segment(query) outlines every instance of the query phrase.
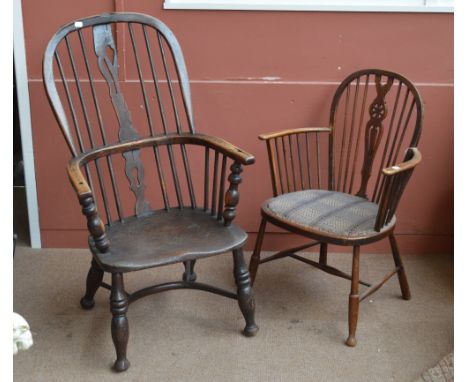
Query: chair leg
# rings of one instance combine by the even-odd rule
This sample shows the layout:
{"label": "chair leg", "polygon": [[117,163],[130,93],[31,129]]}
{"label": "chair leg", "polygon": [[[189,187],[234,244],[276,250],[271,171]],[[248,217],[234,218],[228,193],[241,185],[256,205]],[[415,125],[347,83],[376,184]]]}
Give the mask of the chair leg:
{"label": "chair leg", "polygon": [[126,293],[124,289],[123,277],[122,273],[112,273],[112,287],[110,301],[112,315],[111,332],[116,352],[117,358],[114,364],[114,371],[121,372],[126,370],[129,368],[130,364],[126,357],[126,353],[129,333],[128,322],[126,315],[128,308],[128,301]]}
{"label": "chair leg", "polygon": [[327,250],[328,248],[327,243],[320,243],[320,251],[319,264],[322,265],[327,265]]}
{"label": "chair leg", "polygon": [[349,335],[346,341],[346,345],[353,347],[356,345],[356,337],[355,337],[358,319],[360,297],[359,294],[359,270],[360,246],[354,246],[353,249],[352,272],[351,289],[349,297],[348,319],[349,331]]}
{"label": "chair leg", "polygon": [[257,332],[258,328],[255,322],[254,313],[255,315],[255,303],[250,281],[250,275],[245,263],[242,249],[238,248],[233,251],[234,267],[234,275],[237,287],[238,304],[246,322],[246,325],[244,329],[243,334],[248,337],[254,336]]}
{"label": "chair leg", "polygon": [[401,290],[403,299],[407,300],[411,300],[411,295],[409,286],[404,268],[399,252],[397,244],[396,239],[392,233],[389,237],[390,242],[395,266],[399,268],[398,273],[398,277]]}
{"label": "chair leg", "polygon": [[251,281],[251,285],[253,286],[255,279],[258,267],[260,260],[260,255],[265,231],[267,222],[265,218],[262,218],[259,229],[258,234],[255,245],[254,251],[250,260],[249,269]]}
{"label": "chair leg", "polygon": [[86,310],[89,310],[93,308],[95,304],[94,297],[102,281],[104,273],[95,260],[93,259],[91,263],[91,266],[88,273],[86,281],[86,288],[85,295],[81,298],[80,303],[81,307]]}
{"label": "chair leg", "polygon": [[194,268],[196,260],[191,260],[187,261],[184,261],[185,271],[182,278],[184,282],[192,282],[196,281],[197,276],[195,272],[194,273]]}

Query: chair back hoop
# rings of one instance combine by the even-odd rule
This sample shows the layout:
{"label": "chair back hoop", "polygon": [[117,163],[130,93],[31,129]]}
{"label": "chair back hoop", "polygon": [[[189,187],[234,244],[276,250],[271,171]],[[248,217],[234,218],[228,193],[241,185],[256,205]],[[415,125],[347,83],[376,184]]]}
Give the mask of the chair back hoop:
{"label": "chair back hoop", "polygon": [[423,114],[423,102],[418,90],[407,78],[397,73],[379,69],[364,69],[351,74],[339,85],[332,101],[329,124],[331,131],[329,143],[329,189],[357,195],[378,203],[382,196],[384,185],[383,169],[408,159],[407,147],[417,147],[421,133]]}
{"label": "chair back hoop", "polygon": [[[46,49],[43,62],[43,73],[46,91],[69,148],[74,156],[86,150],[99,146],[95,134],[100,133],[103,146],[112,142],[112,137],[119,141],[135,139],[141,136],[151,136],[184,130],[194,133],[194,127],[191,98],[188,76],[181,48],[172,31],[162,22],[150,16],[137,13],[109,13],[89,17],[71,22],[60,28],[50,41]],[[106,108],[106,87],[111,98],[113,117]],[[185,127],[180,114],[180,104],[183,104],[187,122]],[[112,136],[115,121],[119,124],[120,129],[117,136]],[[136,123],[147,125],[147,132],[142,127],[135,128]],[[133,93],[135,85],[140,87],[140,94]],[[132,97],[138,102],[138,108],[133,108]],[[120,82],[131,82],[132,86],[122,86]],[[153,115],[158,109],[160,116],[160,120]],[[177,86],[181,94],[177,94]],[[162,128],[157,130],[158,125]]]}

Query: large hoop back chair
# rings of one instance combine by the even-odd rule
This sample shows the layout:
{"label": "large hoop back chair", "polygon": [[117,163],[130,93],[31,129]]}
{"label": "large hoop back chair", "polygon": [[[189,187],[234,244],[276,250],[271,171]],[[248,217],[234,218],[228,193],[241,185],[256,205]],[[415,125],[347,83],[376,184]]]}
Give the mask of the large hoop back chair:
{"label": "large hoop back chair", "polygon": [[[255,157],[219,138],[196,133],[195,129],[188,76],[181,49],[173,33],[161,21],[146,15],[134,13],[110,13],[74,21],[60,28],[48,44],[44,57],[43,72],[47,94],[72,156],[68,166],[68,175],[85,215],[89,232],[89,246],[93,256],[86,282],[86,292],[80,303],[84,309],[92,309],[98,287],[109,288],[112,317],[111,332],[117,356],[114,366],[115,371],[124,371],[129,367],[126,352],[129,331],[126,315],[129,304],[147,295],[163,291],[182,288],[204,290],[237,300],[246,321],[244,335],[253,336],[258,329],[254,320],[254,303],[248,271],[243,258],[242,248],[247,238],[246,232],[233,223],[239,198],[242,166],[254,163]],[[196,259],[232,252],[237,293],[197,282],[194,268]],[[153,286],[131,293],[124,289],[123,273],[167,265],[182,262],[185,267],[182,280]],[[102,282],[104,272],[111,272],[111,286]]]}
{"label": "large hoop back chair", "polygon": [[[377,290],[396,273],[404,299],[410,299],[410,292],[404,268],[393,232],[396,224],[395,212],[408,181],[415,167],[422,160],[417,145],[420,138],[423,114],[423,104],[418,91],[410,81],[397,73],[376,69],[353,72],[338,87],[332,100],[329,127],[307,127],[260,135],[260,139],[266,142],[268,153],[274,197],[264,202],[261,208],[262,219],[249,269],[254,283],[259,264],[286,257],[294,258],[336,276],[351,280],[351,291],[349,297],[349,336],[345,344],[355,346],[359,303]],[[359,279],[360,246],[385,238],[389,238],[396,267],[379,282],[373,285]],[[298,247],[286,249],[268,257],[260,258],[263,239],[267,222],[292,232],[314,240]],[[353,247],[352,270],[351,276],[327,264],[327,244],[334,244]],[[318,263],[295,253],[320,244],[320,254]],[[365,285],[368,289],[359,295],[359,284]],[[325,164],[321,153],[326,152],[328,142],[328,155]]]}

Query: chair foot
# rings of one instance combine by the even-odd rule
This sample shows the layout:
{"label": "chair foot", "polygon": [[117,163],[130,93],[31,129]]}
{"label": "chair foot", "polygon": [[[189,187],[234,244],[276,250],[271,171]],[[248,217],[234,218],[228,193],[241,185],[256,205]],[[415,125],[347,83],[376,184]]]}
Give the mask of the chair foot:
{"label": "chair foot", "polygon": [[113,366],[113,370],[117,372],[121,372],[125,371],[129,368],[130,364],[130,362],[126,359],[122,359],[120,360],[116,360]]}
{"label": "chair foot", "polygon": [[246,337],[254,337],[257,333],[259,329],[257,325],[255,325],[250,327],[246,326],[243,331],[243,335]]}
{"label": "chair foot", "polygon": [[89,300],[84,297],[83,296],[80,300],[80,304],[82,308],[82,309],[86,310],[90,310],[95,306],[95,302],[94,299]]}
{"label": "chair foot", "polygon": [[128,300],[124,288],[122,273],[112,273],[112,286],[110,302],[112,315],[111,330],[112,337],[114,344],[117,358],[114,364],[114,370],[118,372],[127,370],[130,365],[129,361],[127,360],[126,353],[129,334],[129,328],[126,313],[128,309]]}
{"label": "chair foot", "polygon": [[197,278],[197,276],[195,272],[194,273],[194,268],[196,260],[190,260],[184,262],[185,270],[182,277],[183,281],[188,282],[195,282]]}
{"label": "chair foot", "polygon": [[237,249],[233,251],[234,263],[234,275],[237,286],[238,304],[246,322],[246,325],[243,331],[244,336],[249,337],[255,336],[259,329],[255,322],[255,302],[250,281],[250,274],[246,267],[244,260],[242,249]]}
{"label": "chair foot", "polygon": [[262,218],[259,229],[257,239],[255,245],[254,251],[251,257],[249,265],[250,281],[252,286],[253,286],[257,272],[260,261],[260,256],[262,244],[267,222],[265,218]]}
{"label": "chair foot", "polygon": [[357,343],[356,339],[355,337],[350,335],[346,341],[347,342],[345,342],[347,346],[351,347],[355,347]]}
{"label": "chair foot", "polygon": [[91,265],[88,273],[86,281],[86,289],[85,296],[81,297],[80,303],[81,307],[86,310],[90,310],[95,306],[94,297],[102,281],[104,273],[102,269],[99,266],[93,258]]}

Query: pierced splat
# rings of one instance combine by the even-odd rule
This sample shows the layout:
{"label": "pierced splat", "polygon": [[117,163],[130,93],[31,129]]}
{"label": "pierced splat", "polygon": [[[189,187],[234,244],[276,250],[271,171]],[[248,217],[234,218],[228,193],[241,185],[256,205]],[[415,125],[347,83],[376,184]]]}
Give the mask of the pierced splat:
{"label": "pierced splat", "polygon": [[[121,91],[118,75],[118,61],[116,48],[110,24],[93,26],[94,49],[98,59],[99,68],[108,85],[113,106],[119,122],[119,140],[122,142],[140,139],[138,133],[133,126],[130,113]],[[135,212],[138,217],[150,211],[150,206],[144,195],[146,186],[144,182],[144,168],[140,158],[140,150],[135,150],[123,153],[125,161],[125,172],[130,184],[130,188],[135,195],[136,199]]]}
{"label": "pierced splat", "polygon": [[367,198],[367,187],[369,179],[371,175],[372,167],[373,162],[383,134],[382,123],[387,115],[387,108],[385,98],[393,84],[393,78],[388,78],[386,83],[382,85],[382,80],[381,75],[377,74],[376,77],[376,87],[377,95],[369,108],[370,120],[367,122],[364,141],[365,145],[364,159],[363,166],[361,171],[362,177],[361,185],[357,195],[363,197]]}

